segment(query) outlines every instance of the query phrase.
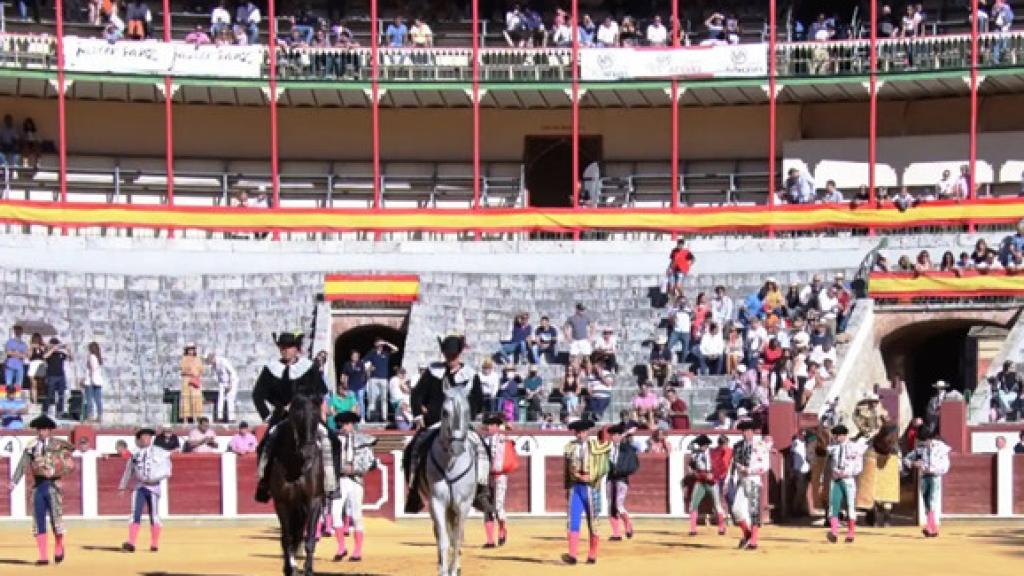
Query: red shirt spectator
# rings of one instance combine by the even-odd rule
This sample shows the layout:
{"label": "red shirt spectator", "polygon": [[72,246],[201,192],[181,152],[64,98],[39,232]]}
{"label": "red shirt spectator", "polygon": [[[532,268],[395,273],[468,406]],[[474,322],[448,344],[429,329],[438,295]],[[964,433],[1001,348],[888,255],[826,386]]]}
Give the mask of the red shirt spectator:
{"label": "red shirt spectator", "polygon": [[678,396],[675,390],[670,388],[665,393],[666,398],[669,408],[669,421],[673,430],[688,430],[690,427],[690,419],[688,415],[688,404]]}
{"label": "red shirt spectator", "polygon": [[684,247],[680,247],[673,250],[672,263],[675,270],[684,274],[688,274],[694,259],[692,252],[688,249]]}
{"label": "red shirt spectator", "polygon": [[724,480],[728,474],[731,463],[732,455],[732,448],[729,444],[728,438],[723,435],[719,437],[717,446],[710,451],[713,478],[716,482]]}

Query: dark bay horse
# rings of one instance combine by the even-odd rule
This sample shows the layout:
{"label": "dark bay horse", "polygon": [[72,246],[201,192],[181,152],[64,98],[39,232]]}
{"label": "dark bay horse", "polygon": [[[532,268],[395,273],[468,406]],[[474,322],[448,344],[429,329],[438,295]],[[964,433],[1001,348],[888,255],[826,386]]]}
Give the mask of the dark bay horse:
{"label": "dark bay horse", "polygon": [[316,527],[324,506],[325,501],[322,456],[317,437],[319,422],[319,408],[312,399],[299,395],[291,402],[287,419],[279,424],[272,438],[272,450],[273,458],[269,472],[269,488],[281,529],[280,539],[284,558],[284,576],[292,576],[296,569],[296,557],[300,544],[304,544],[305,556],[302,576],[313,576],[313,561],[316,542]]}

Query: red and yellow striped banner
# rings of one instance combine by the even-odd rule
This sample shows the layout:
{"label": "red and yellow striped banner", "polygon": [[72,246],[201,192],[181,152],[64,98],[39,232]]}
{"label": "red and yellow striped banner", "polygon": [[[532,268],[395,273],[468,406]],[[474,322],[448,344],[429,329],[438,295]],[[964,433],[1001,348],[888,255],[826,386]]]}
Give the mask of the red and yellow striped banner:
{"label": "red and yellow striped banner", "polygon": [[1013,197],[959,203],[948,201],[928,203],[902,212],[892,207],[825,205],[782,206],[771,209],[764,206],[731,206],[683,208],[673,212],[668,209],[468,209],[393,209],[375,210],[282,208],[274,210],[207,207],[142,206],[78,203],[66,204],[24,201],[0,201],[0,222],[73,228],[98,227],[172,229],[245,232],[266,231],[292,232],[413,231],[453,232],[498,232],[600,230],[652,230],[703,233],[738,231],[809,230],[828,228],[907,228],[924,226],[1008,223],[1024,218],[1024,199]]}
{"label": "red and yellow striped banner", "polygon": [[998,296],[1024,296],[1024,273],[1009,273],[999,270],[990,272],[964,271],[959,273],[947,272],[932,272],[921,274],[909,272],[887,273],[871,273],[869,281],[869,294],[872,298],[901,299],[932,297],[944,298]]}
{"label": "red and yellow striped banner", "polygon": [[329,301],[375,301],[398,302],[413,302],[418,298],[419,280],[417,275],[387,275],[333,274],[325,276],[324,293],[324,300]]}

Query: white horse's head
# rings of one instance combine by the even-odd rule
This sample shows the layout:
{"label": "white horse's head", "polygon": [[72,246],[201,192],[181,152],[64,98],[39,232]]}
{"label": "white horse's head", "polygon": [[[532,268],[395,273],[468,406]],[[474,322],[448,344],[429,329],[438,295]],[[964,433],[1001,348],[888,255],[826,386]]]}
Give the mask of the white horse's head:
{"label": "white horse's head", "polygon": [[462,453],[465,449],[465,443],[468,436],[470,421],[470,414],[467,400],[464,393],[456,389],[452,389],[445,392],[445,399],[442,406],[441,423],[441,437],[449,447],[450,452],[457,455]]}

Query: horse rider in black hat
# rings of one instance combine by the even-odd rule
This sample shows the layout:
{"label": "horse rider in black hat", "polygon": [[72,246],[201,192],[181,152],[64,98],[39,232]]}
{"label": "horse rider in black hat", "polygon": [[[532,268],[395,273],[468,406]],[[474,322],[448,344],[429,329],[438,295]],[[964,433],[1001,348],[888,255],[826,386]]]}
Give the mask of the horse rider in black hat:
{"label": "horse rider in black hat", "polygon": [[[275,336],[275,342],[280,352],[279,360],[267,363],[259,374],[252,393],[252,398],[261,419],[267,423],[269,429],[258,447],[259,461],[257,469],[258,478],[255,499],[264,503],[270,501],[267,467],[274,461],[267,440],[275,432],[277,424],[286,419],[288,406],[296,396],[302,395],[310,398],[317,407],[321,406],[328,391],[321,374],[314,363],[301,355],[302,334],[284,333]],[[324,489],[329,498],[337,490],[336,463],[339,456],[336,437],[321,422],[319,436],[324,465]]]}
{"label": "horse rider in black hat", "polygon": [[[423,457],[438,432],[446,390],[462,389],[468,400],[471,419],[475,419],[482,412],[483,396],[480,382],[473,369],[463,364],[460,358],[467,345],[464,336],[451,335],[438,342],[445,361],[432,363],[419,380],[411,395],[410,405],[420,425],[417,433],[407,445],[403,458],[403,465],[410,479],[405,509],[406,513],[418,513],[423,509],[423,503],[417,487]],[[489,483],[490,458],[483,442],[475,432],[470,432],[470,440],[478,452],[477,481],[477,493],[472,506],[485,512],[491,509]]]}

